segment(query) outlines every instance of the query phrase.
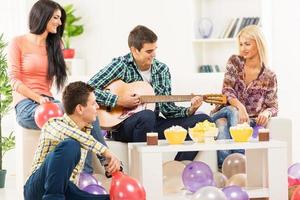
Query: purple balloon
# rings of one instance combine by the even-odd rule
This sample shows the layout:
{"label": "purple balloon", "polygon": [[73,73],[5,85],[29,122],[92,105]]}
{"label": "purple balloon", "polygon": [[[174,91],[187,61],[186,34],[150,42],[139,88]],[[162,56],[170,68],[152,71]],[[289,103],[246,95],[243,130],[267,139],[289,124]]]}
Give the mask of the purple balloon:
{"label": "purple balloon", "polygon": [[240,187],[235,185],[231,185],[233,186],[229,186],[222,189],[222,190],[227,198],[227,200],[249,200],[249,196],[248,196],[247,192]]}
{"label": "purple balloon", "polygon": [[199,161],[193,161],[186,166],[183,172],[182,177],[183,183],[186,189],[192,192],[196,192],[199,188],[201,188],[205,186],[210,186],[214,185],[213,176],[213,174],[210,168],[206,163]]}
{"label": "purple balloon", "polygon": [[296,163],[292,165],[288,168],[288,176],[295,179],[300,180],[300,163]]}
{"label": "purple balloon", "polygon": [[91,185],[89,185],[83,189],[83,191],[88,192],[88,193],[97,195],[104,194],[108,194],[108,193],[105,189],[105,188],[99,185],[93,184]]}
{"label": "purple balloon", "polygon": [[107,131],[105,130],[101,130],[101,135],[102,133],[103,137],[106,137],[107,133]]}
{"label": "purple balloon", "polygon": [[263,126],[257,125],[253,128],[253,132],[252,136],[253,138],[257,138],[258,137],[259,129],[265,128]]}
{"label": "purple balloon", "polygon": [[81,173],[80,174],[79,179],[78,186],[81,190],[88,186],[89,185],[97,184],[98,182],[95,177],[90,174],[83,172]]}

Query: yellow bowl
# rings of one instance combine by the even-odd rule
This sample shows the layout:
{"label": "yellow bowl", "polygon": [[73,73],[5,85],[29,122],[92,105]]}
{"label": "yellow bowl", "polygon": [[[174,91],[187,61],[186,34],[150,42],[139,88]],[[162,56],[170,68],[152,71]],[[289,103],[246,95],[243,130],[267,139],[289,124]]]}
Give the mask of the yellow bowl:
{"label": "yellow bowl", "polygon": [[251,136],[252,136],[253,130],[251,127],[247,127],[249,128],[236,129],[230,128],[230,132],[232,139],[236,142],[248,142]]}
{"label": "yellow bowl", "polygon": [[190,128],[189,131],[189,135],[194,142],[203,143],[205,138],[205,131],[197,130],[192,129],[194,128]]}
{"label": "yellow bowl", "polygon": [[182,144],[185,140],[187,133],[187,131],[185,130],[179,130],[173,131],[175,130],[170,130],[166,129],[164,132],[165,137],[169,144]]}

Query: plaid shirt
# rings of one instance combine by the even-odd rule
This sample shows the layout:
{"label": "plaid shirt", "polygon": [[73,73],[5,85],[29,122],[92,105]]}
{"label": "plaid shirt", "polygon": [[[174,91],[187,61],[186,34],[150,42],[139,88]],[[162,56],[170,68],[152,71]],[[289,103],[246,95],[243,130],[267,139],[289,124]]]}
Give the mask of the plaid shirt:
{"label": "plaid shirt", "polygon": [[260,113],[266,110],[270,112],[273,116],[277,116],[278,110],[277,84],[276,74],[269,69],[264,66],[256,79],[252,81],[249,85],[246,85],[244,81],[244,68],[245,60],[241,57],[233,54],[230,58],[227,64],[224,80],[222,93],[226,95],[228,100],[236,98],[245,106],[250,118],[251,117],[257,117],[259,113]]}
{"label": "plaid shirt", "polygon": [[90,135],[92,126],[87,127],[81,130],[79,128],[71,118],[65,114],[63,117],[50,119],[44,126],[42,130],[38,147],[34,157],[31,174],[35,172],[42,164],[44,162],[47,155],[54,150],[57,145],[62,141],[67,138],[71,138],[77,141],[81,144],[81,155],[79,163],[76,165],[70,178],[71,181],[77,184],[79,176],[79,174],[82,170],[84,166],[86,156],[88,149],[99,155],[103,153],[107,148],[97,141]]}
{"label": "plaid shirt", "polygon": [[[112,82],[119,79],[127,83],[138,81],[143,81],[142,77],[138,70],[131,53],[114,59],[109,65],[102,69],[87,82],[97,90],[95,90],[96,98],[97,102],[103,105],[112,107],[116,106],[118,96],[102,90]],[[154,59],[151,65],[151,84],[154,89],[155,95],[171,95],[171,76],[167,65],[155,59]],[[176,106],[175,103],[169,102],[163,103],[156,103],[156,111],[160,111],[165,117],[170,118],[184,117],[188,116],[188,108]]]}

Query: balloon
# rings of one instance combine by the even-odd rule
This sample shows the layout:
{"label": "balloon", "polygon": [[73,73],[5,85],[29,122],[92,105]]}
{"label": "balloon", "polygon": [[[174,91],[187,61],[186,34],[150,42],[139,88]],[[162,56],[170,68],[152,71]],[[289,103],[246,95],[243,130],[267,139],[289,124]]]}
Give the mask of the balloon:
{"label": "balloon", "polygon": [[288,168],[288,176],[292,178],[300,180],[300,163],[296,163],[292,165]]}
{"label": "balloon", "polygon": [[225,194],[219,189],[215,187],[211,186],[205,186],[200,189],[195,193],[193,195],[191,199],[192,200],[227,200]]}
{"label": "balloon", "polygon": [[288,187],[288,199],[290,200],[294,192],[298,187],[300,185],[296,185]]}
{"label": "balloon", "polygon": [[106,189],[106,191],[109,191],[111,183],[111,178],[107,178],[105,175],[101,174],[94,174],[93,176],[96,178],[98,183],[96,184],[100,185]]}
{"label": "balloon", "polygon": [[222,173],[228,178],[229,178],[234,175],[240,173],[245,173],[246,169],[246,158],[243,154],[237,153],[233,153],[226,157],[222,165]]}
{"label": "balloon", "polygon": [[242,174],[236,174],[231,177],[228,181],[227,185],[225,186],[230,186],[234,185],[242,187],[245,187],[246,186],[247,176],[248,175],[244,174],[240,173]]}
{"label": "balloon", "polygon": [[300,180],[293,178],[289,176],[288,179],[288,184],[289,188],[291,186],[297,185],[300,185]]}
{"label": "balloon", "polygon": [[300,200],[300,186],[298,186],[295,190],[292,195],[291,200]]}
{"label": "balloon", "polygon": [[228,181],[227,177],[223,174],[219,172],[214,172],[213,174],[215,185],[216,183],[216,187],[221,188],[225,187]]}
{"label": "balloon", "polygon": [[199,188],[201,188],[205,186],[209,186],[213,185],[213,174],[210,168],[206,163],[199,161],[194,161],[192,162],[186,166],[183,172],[182,177],[183,183],[186,189],[192,192],[196,192]]}
{"label": "balloon", "polygon": [[57,104],[49,102],[47,102],[47,103],[39,105],[36,110],[34,118],[36,123],[39,128],[42,128],[43,126],[50,118],[63,116],[63,112]]}
{"label": "balloon", "polygon": [[233,186],[228,186],[224,188],[222,189],[224,190],[222,190],[227,198],[227,200],[249,200],[249,196],[248,196],[247,192],[240,187],[235,185],[231,185]]}
{"label": "balloon", "polygon": [[101,133],[103,137],[106,137],[107,133],[107,131],[105,130],[101,130]]}
{"label": "balloon", "polygon": [[91,184],[93,185],[89,185],[83,189],[83,191],[88,192],[88,193],[97,195],[102,194],[108,194],[104,187],[101,186],[96,184]]}
{"label": "balloon", "polygon": [[179,161],[181,162],[185,165],[187,165],[193,161],[187,160],[181,160],[183,161]]}
{"label": "balloon", "polygon": [[257,138],[259,131],[259,129],[265,128],[264,127],[260,125],[256,125],[253,129],[253,132],[252,136],[253,138]]}
{"label": "balloon", "polygon": [[94,177],[90,174],[83,172],[81,172],[79,177],[78,186],[82,191],[85,187],[86,187],[90,185],[93,185],[98,183],[95,177]]}
{"label": "balloon", "polygon": [[181,176],[185,166],[184,164],[178,161],[170,161],[163,164],[163,189],[165,194],[170,193],[175,193],[180,191],[184,187]]}
{"label": "balloon", "polygon": [[146,193],[142,185],[135,179],[123,174],[122,172],[114,172],[112,176],[112,180],[110,190],[110,199],[113,200],[146,200]]}

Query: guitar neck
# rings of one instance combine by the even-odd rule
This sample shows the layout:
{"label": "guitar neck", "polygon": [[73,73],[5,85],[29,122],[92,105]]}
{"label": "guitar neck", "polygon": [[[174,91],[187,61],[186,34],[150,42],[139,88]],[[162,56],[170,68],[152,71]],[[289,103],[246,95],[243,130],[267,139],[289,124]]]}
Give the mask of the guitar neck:
{"label": "guitar neck", "polygon": [[140,96],[141,103],[151,103],[168,102],[183,102],[190,101],[193,97],[198,96],[200,96],[202,98],[204,97],[201,95],[160,95],[156,96],[150,95],[144,95]]}

